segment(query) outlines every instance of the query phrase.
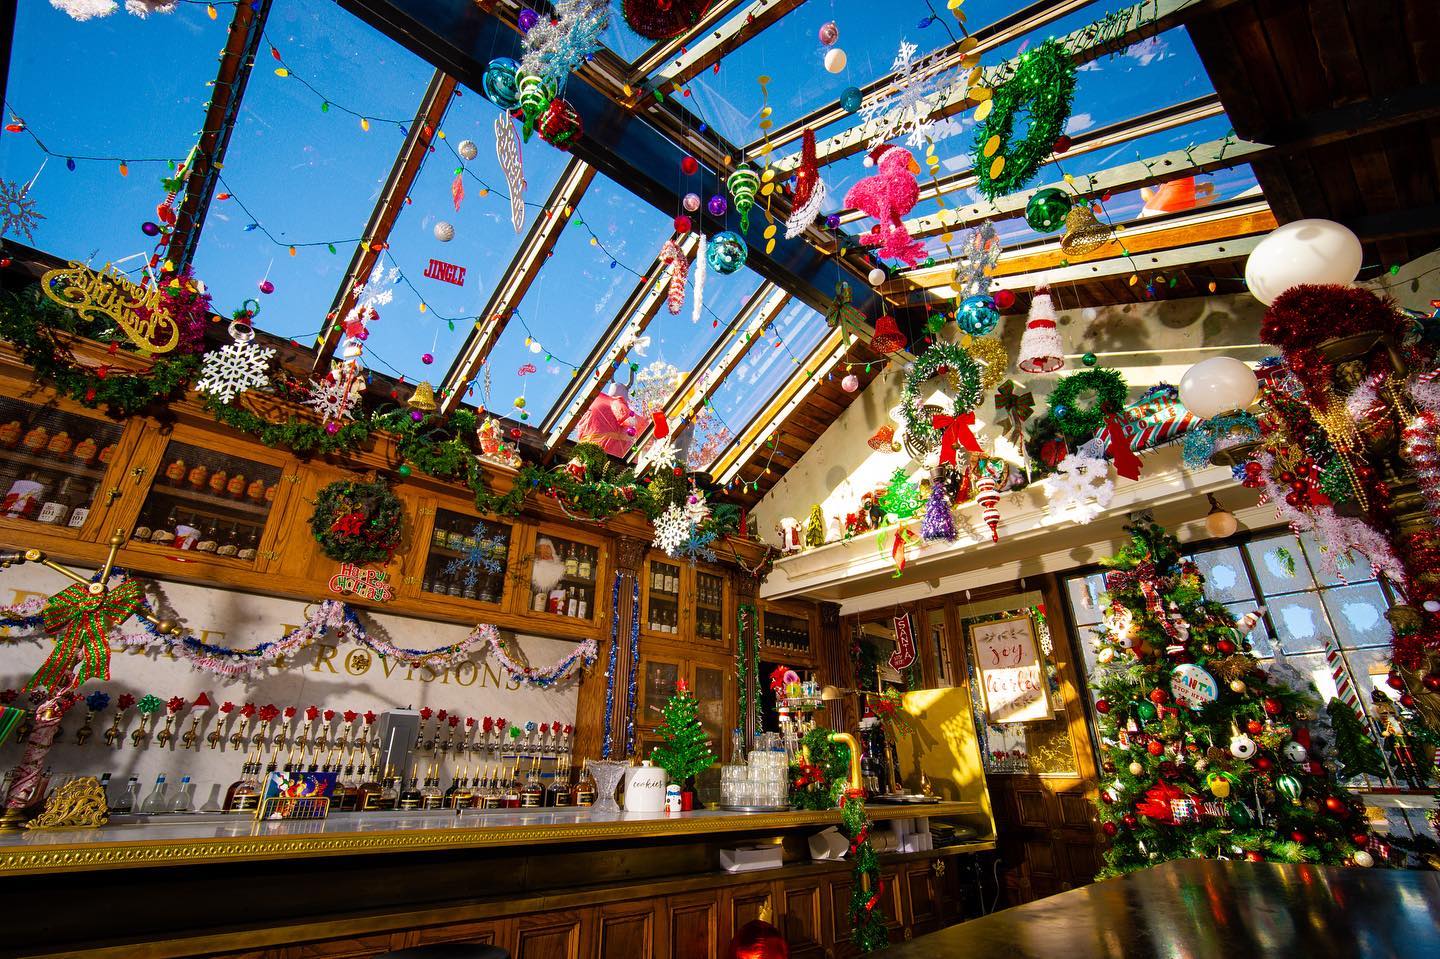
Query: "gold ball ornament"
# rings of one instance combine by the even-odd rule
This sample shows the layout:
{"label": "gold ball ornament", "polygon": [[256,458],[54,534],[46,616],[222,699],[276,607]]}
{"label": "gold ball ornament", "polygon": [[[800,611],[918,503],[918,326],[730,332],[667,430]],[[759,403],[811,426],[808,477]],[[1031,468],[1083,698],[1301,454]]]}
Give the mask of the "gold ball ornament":
{"label": "gold ball ornament", "polygon": [[1206,655],[1212,655],[1215,651],[1213,644],[1207,643],[1201,645],[1201,651]]}
{"label": "gold ball ornament", "polygon": [[520,396],[515,399],[513,404],[516,409],[524,409],[526,406],[526,400],[524,396]]}
{"label": "gold ball ornament", "polygon": [[168,619],[162,619],[157,622],[156,627],[159,632],[163,635],[177,635],[181,632],[179,626],[176,621]]}
{"label": "gold ball ornament", "polygon": [[981,389],[988,392],[1005,379],[1010,360],[1009,354],[1000,340],[994,337],[984,336],[972,338],[965,350],[980,367],[981,376],[980,381]]}
{"label": "gold ball ornament", "polygon": [[1138,762],[1133,762],[1128,765],[1128,770],[1131,775],[1137,777],[1143,774],[1145,768]]}
{"label": "gold ball ornament", "polygon": [[1229,687],[1232,692],[1239,694],[1243,694],[1246,690],[1246,684],[1241,680],[1237,679],[1230,682]]}

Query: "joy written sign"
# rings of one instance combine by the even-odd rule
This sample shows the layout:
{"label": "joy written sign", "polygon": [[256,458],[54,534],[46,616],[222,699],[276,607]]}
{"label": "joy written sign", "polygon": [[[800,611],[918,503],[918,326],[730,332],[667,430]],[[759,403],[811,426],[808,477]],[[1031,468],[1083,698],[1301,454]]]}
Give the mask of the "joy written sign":
{"label": "joy written sign", "polygon": [[1032,618],[1027,614],[971,625],[970,632],[982,685],[989,722],[993,724],[1031,722],[1048,718],[1051,712],[1043,663],[1040,657]]}

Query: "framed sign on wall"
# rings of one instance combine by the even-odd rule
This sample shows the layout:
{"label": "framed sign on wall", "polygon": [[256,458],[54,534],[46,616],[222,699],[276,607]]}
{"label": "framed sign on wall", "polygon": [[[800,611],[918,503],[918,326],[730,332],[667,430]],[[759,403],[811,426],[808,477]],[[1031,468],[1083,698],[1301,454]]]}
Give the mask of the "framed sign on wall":
{"label": "framed sign on wall", "polygon": [[969,625],[969,631],[988,722],[995,725],[1038,721],[1050,718],[1052,711],[1045,672],[1032,617],[1028,613]]}

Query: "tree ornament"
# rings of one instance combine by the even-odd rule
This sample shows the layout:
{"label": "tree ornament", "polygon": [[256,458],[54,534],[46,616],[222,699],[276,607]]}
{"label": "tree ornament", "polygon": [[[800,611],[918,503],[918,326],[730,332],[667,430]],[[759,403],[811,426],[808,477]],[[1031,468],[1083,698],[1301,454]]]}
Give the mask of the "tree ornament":
{"label": "tree ornament", "polygon": [[[987,220],[983,222],[969,232],[953,283],[961,297],[984,296],[989,294],[992,286],[992,276],[1002,250],[1002,245],[994,224]],[[1014,295],[1009,291],[1002,291],[1007,301],[1002,303],[999,294],[992,298],[993,305],[998,309],[1005,309],[1014,304]]]}
{"label": "tree ornament", "polygon": [[443,243],[447,243],[454,239],[455,231],[453,225],[445,221],[437,221],[433,228],[433,234],[436,240]]}
{"label": "tree ornament", "polygon": [[522,131],[524,140],[528,141],[535,129],[536,123],[545,113],[556,96],[555,86],[543,76],[522,72],[517,72],[518,104],[523,116]]}
{"label": "tree ornament", "polygon": [[706,251],[706,259],[709,268],[722,276],[732,274],[743,268],[747,258],[747,248],[741,236],[731,231],[723,231],[709,239]]}
{"label": "tree ornament", "polygon": [[838,41],[839,33],[838,26],[832,21],[828,21],[819,28],[818,38],[821,43],[826,46],[832,46]]}
{"label": "tree ornament", "polygon": [[1255,756],[1257,749],[1255,742],[1247,734],[1237,732],[1232,737],[1229,744],[1229,749],[1232,755],[1238,759],[1247,760]]}
{"label": "tree ornament", "polygon": [[1064,366],[1064,357],[1053,304],[1048,287],[1040,286],[1034,291],[1024,333],[1021,340],[1017,366],[1020,371],[1033,374],[1056,372]]}
{"label": "tree ornament", "polygon": [[710,214],[715,217],[723,217],[726,213],[728,209],[728,203],[724,196],[715,193],[707,202],[707,209]]}
{"label": "tree ornament", "polygon": [[514,59],[506,57],[498,57],[490,60],[482,76],[482,91],[485,97],[506,112],[520,108],[519,79],[518,75],[519,65]]}
{"label": "tree ornament", "polygon": [[600,46],[601,37],[609,23],[609,0],[556,0],[550,18],[543,18],[524,35],[523,44],[525,52],[521,62],[521,71],[542,76],[557,86],[563,83],[571,72],[592,56]]}
{"label": "tree ornament", "polygon": [[792,211],[786,222],[785,236],[788,240],[797,237],[813,223],[823,207],[828,191],[824,182],[820,177],[813,130],[807,127],[802,134],[801,161],[795,172],[795,186],[792,201]]}
{"label": "tree ornament", "polygon": [[698,194],[692,192],[686,194],[682,199],[682,205],[686,211],[694,213],[699,210],[702,201]]}
{"label": "tree ornament", "polygon": [[1131,776],[1140,777],[1144,772],[1144,767],[1139,761],[1132,761],[1127,768],[1127,770]]}
{"label": "tree ornament", "polygon": [[1086,444],[1079,452],[1068,455],[1058,463],[1056,474],[1045,481],[1048,498],[1047,513],[1057,520],[1088,524],[1109,506],[1115,491],[1108,462],[1093,449],[1093,444]]}
{"label": "tree ornament", "polygon": [[761,182],[759,177],[751,164],[743,163],[727,178],[726,184],[735,209],[740,215],[741,234],[749,231],[749,215]]}
{"label": "tree ornament", "polygon": [[1037,232],[1049,233],[1059,229],[1065,223],[1065,218],[1072,206],[1070,195],[1060,188],[1049,187],[1038,191],[1026,202],[1025,218],[1028,225]]}
{"label": "tree ornament", "polygon": [[951,512],[951,505],[943,482],[932,482],[931,493],[926,505],[921,527],[921,537],[926,541],[944,540],[953,542],[957,536]]}
{"label": "tree ornament", "polygon": [[1359,867],[1366,868],[1372,867],[1375,863],[1373,855],[1364,849],[1359,849],[1354,854],[1352,858],[1355,865]]}
{"label": "tree ornament", "polygon": [[823,62],[824,68],[833,75],[844,71],[848,61],[847,55],[843,49],[836,47],[832,47],[824,55]]}
{"label": "tree ornament", "polygon": [[976,500],[982,511],[982,519],[990,529],[992,534],[992,542],[998,543],[998,528],[1000,520],[1000,514],[998,509],[999,493],[994,480],[986,471],[981,476],[976,484]]}
{"label": "tree ornament", "polygon": [[493,123],[497,159],[504,175],[510,196],[512,227],[517,235],[522,231],[526,218],[525,194],[527,185],[524,174],[521,138],[508,112],[495,116]]}
{"label": "tree ornament", "polygon": [[691,231],[693,225],[690,217],[682,214],[676,216],[671,223],[676,233],[687,234]]}
{"label": "tree ornament", "polygon": [[550,102],[536,125],[537,130],[543,140],[562,152],[568,152],[583,133],[583,125],[577,110],[566,100],[557,97]]}
{"label": "tree ornament", "polygon": [[688,32],[696,25],[712,5],[715,0],[623,0],[621,7],[622,16],[627,26],[638,35],[653,41],[667,40]]}
{"label": "tree ornament", "polygon": [[473,140],[465,139],[460,142],[457,147],[457,154],[465,161],[473,161],[478,155],[478,146]]}
{"label": "tree ornament", "polygon": [[36,210],[36,201],[28,195],[33,181],[22,185],[19,181],[0,179],[0,237],[9,235],[17,238],[23,234],[27,243],[34,243],[33,231],[45,217]]}
{"label": "tree ornament", "polygon": [[848,373],[841,379],[841,386],[844,391],[848,393],[855,393],[859,388],[860,384],[857,376],[852,373]]}
{"label": "tree ornament", "polygon": [[[1054,40],[1048,41],[1020,56],[1014,76],[992,92],[990,112],[977,127],[974,144],[977,191],[988,200],[1020,191],[1034,176],[1040,165],[1051,152],[1070,117],[1071,103],[1075,88],[1075,63],[1062,44]],[[1018,143],[1011,142],[1016,119],[1023,113],[1028,120],[1024,139]]]}
{"label": "tree ornament", "polygon": [[878,500],[878,504],[887,516],[892,516],[902,520],[912,518],[920,511],[923,501],[917,483],[911,481],[903,467],[897,467],[892,474],[886,489]]}
{"label": "tree ornament", "polygon": [[678,315],[683,308],[689,267],[688,260],[680,246],[673,240],[667,240],[661,249],[658,260],[668,271],[667,306],[670,315]]}
{"label": "tree ornament", "polygon": [[1082,355],[1082,364],[1088,368],[1092,368],[1096,366],[1098,359],[1096,355],[1092,352],[1088,352]]}
{"label": "tree ornament", "polygon": [[972,336],[983,336],[993,331],[1000,323],[1000,315],[992,298],[987,295],[972,295],[962,300],[956,314],[956,322],[961,331]]}
{"label": "tree ornament", "polygon": [[275,353],[274,349],[254,344],[255,334],[247,323],[234,322],[230,327],[232,343],[204,355],[201,378],[196,382],[196,389],[200,392],[214,397],[219,403],[227,405],[237,396],[253,388],[262,389],[269,385],[268,366]]}
{"label": "tree ornament", "polygon": [[1276,777],[1275,784],[1277,792],[1293,804],[1298,804],[1302,791],[1302,787],[1298,779],[1287,773]]}
{"label": "tree ornament", "polygon": [[925,256],[924,244],[912,239],[902,218],[913,209],[920,197],[916,175],[920,168],[907,150],[888,144],[882,144],[869,154],[877,168],[877,173],[858,181],[845,195],[843,205],[867,214],[877,221],[870,231],[860,236],[861,245],[877,248],[877,255],[882,258],[902,260],[911,267],[916,267]]}
{"label": "tree ornament", "polygon": [[884,283],[888,279],[888,275],[886,271],[878,266],[870,270],[867,275],[867,281],[873,286],[878,286]]}
{"label": "tree ornament", "polygon": [[842,91],[839,102],[842,108],[848,113],[854,114],[859,111],[863,103],[863,95],[861,90],[857,87],[851,86]]}

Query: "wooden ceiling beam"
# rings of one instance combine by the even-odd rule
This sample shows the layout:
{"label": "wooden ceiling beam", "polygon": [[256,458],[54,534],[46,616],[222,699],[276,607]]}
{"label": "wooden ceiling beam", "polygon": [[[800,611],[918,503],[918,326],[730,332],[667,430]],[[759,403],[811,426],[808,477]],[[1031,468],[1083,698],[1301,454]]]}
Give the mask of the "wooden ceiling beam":
{"label": "wooden ceiling beam", "polygon": [[637,63],[636,75],[630,81],[634,91],[629,102],[632,107],[656,93],[676,89],[703,73],[802,4],[805,0],[753,0],[732,16],[724,17],[742,5],[743,0],[725,0],[711,8],[702,21],[705,26],[704,37],[697,30],[686,34],[687,43],[671,41],[666,55],[647,67],[654,58],[649,56]]}
{"label": "wooden ceiling beam", "polygon": [[389,236],[450,104],[456,85],[454,78],[437,69],[432,75],[388,176],[355,249],[343,280],[334,297],[323,328],[317,340],[313,368],[316,373],[327,372],[335,348],[341,337],[345,318],[356,303],[358,290],[366,284],[388,245]]}
{"label": "wooden ceiling beam", "polygon": [[466,340],[442,383],[441,410],[447,413],[458,406],[531,285],[548,259],[575,208],[593,179],[595,169],[573,157],[562,172],[545,204],[531,222],[526,236],[487,300],[479,319],[466,336]]}

